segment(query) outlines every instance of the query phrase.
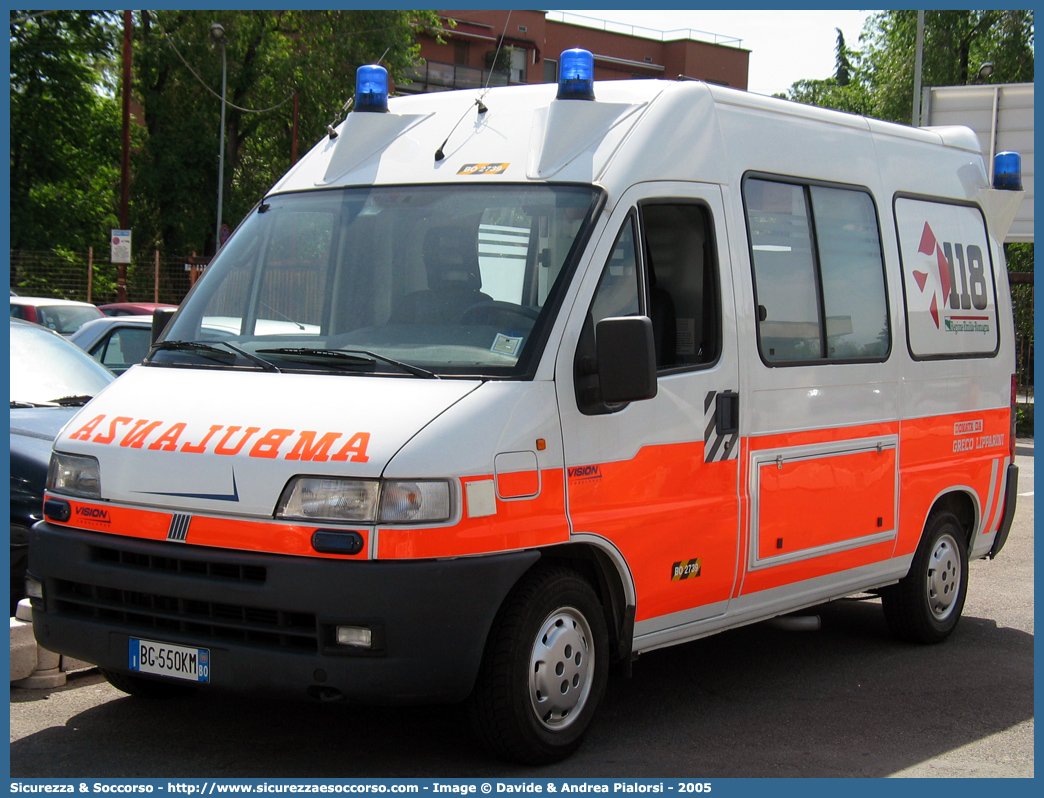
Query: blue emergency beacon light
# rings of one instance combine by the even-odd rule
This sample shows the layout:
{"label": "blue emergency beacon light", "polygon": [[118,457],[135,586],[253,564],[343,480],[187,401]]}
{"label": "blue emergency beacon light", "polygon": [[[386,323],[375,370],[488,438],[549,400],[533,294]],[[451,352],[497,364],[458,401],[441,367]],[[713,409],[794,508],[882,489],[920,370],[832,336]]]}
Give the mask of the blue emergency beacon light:
{"label": "blue emergency beacon light", "polygon": [[354,105],[354,110],[364,112],[388,112],[388,74],[386,69],[378,64],[362,65],[357,69],[356,90]]}
{"label": "blue emergency beacon light", "polygon": [[1021,167],[1021,156],[1018,152],[1006,151],[995,154],[993,185],[995,189],[1010,190],[1022,190]]}
{"label": "blue emergency beacon light", "polygon": [[570,99],[595,100],[593,89],[594,75],[593,55],[590,51],[578,48],[562,51],[559,64],[560,71],[559,76],[557,99]]}

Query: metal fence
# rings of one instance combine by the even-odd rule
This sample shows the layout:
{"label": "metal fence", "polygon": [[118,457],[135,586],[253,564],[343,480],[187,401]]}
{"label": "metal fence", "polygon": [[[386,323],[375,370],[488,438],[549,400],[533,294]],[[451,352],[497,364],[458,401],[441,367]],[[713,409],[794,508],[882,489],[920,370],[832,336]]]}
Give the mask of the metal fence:
{"label": "metal fence", "polygon": [[[12,289],[21,295],[53,297],[89,301],[100,304],[117,301],[117,266],[107,260],[96,258],[92,252],[60,254],[50,251],[10,251],[10,284]],[[165,256],[155,250],[150,256],[139,258],[127,266],[126,289],[127,301],[179,304],[192,285],[195,276],[206,263],[208,259],[194,256]],[[1020,400],[1033,396],[1034,341],[1033,336],[1034,290],[1032,273],[1010,274],[1016,334],[1017,382]]]}
{"label": "metal fence", "polygon": [[1016,335],[1016,370],[1018,395],[1020,401],[1026,400],[1033,396],[1034,380],[1034,294],[1033,273],[1010,274],[1013,309]]}
{"label": "metal fence", "polygon": [[[77,253],[56,253],[52,251],[10,251],[10,288],[20,295],[51,297],[105,304],[117,301],[117,265],[97,256],[95,252]],[[155,250],[149,256],[142,256],[126,266],[126,293],[128,302],[157,302],[178,305],[192,285],[194,267],[197,273],[207,260],[191,256],[165,256]]]}

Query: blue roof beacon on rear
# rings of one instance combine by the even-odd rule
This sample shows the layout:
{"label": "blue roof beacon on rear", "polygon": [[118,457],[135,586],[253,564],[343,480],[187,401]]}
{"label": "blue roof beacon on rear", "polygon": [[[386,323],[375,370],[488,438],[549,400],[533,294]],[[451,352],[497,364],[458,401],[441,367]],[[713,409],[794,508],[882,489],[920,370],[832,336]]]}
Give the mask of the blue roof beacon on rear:
{"label": "blue roof beacon on rear", "polygon": [[356,90],[354,105],[354,110],[364,112],[388,112],[388,74],[385,68],[375,64],[361,66],[357,69]]}
{"label": "blue roof beacon on rear", "polygon": [[993,184],[995,189],[1010,190],[1023,190],[1021,174],[1021,156],[1018,152],[1006,151],[996,154],[994,164],[994,175]]}
{"label": "blue roof beacon on rear", "polygon": [[560,69],[557,99],[572,99],[595,100],[593,88],[594,72],[593,55],[589,50],[578,48],[561,51],[559,69]]}

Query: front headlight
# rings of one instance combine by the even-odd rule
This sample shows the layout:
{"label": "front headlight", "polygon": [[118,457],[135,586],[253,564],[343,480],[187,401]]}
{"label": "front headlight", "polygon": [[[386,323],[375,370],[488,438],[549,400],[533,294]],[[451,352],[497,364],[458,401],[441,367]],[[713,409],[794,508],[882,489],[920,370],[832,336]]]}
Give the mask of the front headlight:
{"label": "front headlight", "polygon": [[286,487],[277,507],[276,517],[291,520],[338,521],[356,523],[427,523],[448,521],[452,514],[449,483],[442,480],[384,481],[312,477],[295,477]]}
{"label": "front headlight", "polygon": [[99,467],[97,459],[93,457],[54,452],[51,457],[48,474],[47,488],[50,492],[83,498],[101,499]]}
{"label": "front headlight", "polygon": [[324,520],[372,523],[375,516],[379,492],[379,482],[373,481],[310,477],[296,477],[284,490],[277,512],[277,517],[304,520]]}

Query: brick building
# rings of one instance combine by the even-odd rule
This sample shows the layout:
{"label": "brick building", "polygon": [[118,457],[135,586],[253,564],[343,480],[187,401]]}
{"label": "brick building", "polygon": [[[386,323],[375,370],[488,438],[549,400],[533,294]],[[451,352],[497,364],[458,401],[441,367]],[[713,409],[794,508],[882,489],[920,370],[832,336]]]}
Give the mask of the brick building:
{"label": "brick building", "polygon": [[559,53],[568,48],[581,47],[594,53],[595,80],[643,78],[675,79],[680,76],[746,90],[747,86],[749,51],[739,47],[740,40],[692,30],[663,32],[603,22],[591,18],[534,10],[441,10],[437,12],[444,23],[439,39],[424,33],[418,37],[424,62],[412,81],[396,86],[401,94],[509,84],[557,82]]}

